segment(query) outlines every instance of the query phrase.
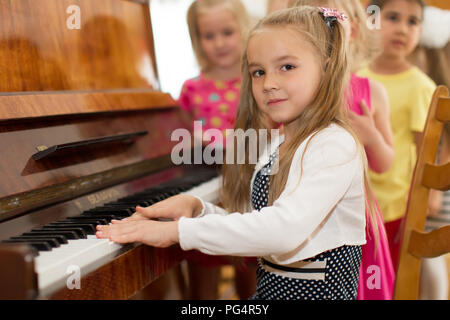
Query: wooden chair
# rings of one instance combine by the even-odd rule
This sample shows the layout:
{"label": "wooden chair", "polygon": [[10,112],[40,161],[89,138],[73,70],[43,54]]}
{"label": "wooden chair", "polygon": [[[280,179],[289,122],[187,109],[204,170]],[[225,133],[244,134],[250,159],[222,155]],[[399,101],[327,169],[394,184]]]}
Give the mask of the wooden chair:
{"label": "wooden chair", "polygon": [[434,93],[425,127],[423,140],[417,161],[410,191],[406,216],[404,223],[403,236],[394,293],[394,300],[418,299],[420,269],[421,259],[435,257],[450,252],[450,225],[440,228],[428,233],[424,233],[429,193],[429,189],[445,191],[450,189],[450,163],[442,165],[435,165],[435,160],[444,122],[450,122],[450,103],[449,92],[446,87],[439,86]]}

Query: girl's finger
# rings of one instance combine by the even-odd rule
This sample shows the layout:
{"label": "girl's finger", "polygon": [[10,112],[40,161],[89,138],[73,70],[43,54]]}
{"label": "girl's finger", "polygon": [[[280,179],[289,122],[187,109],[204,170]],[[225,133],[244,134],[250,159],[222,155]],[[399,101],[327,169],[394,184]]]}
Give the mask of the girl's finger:
{"label": "girl's finger", "polygon": [[111,224],[117,224],[126,223],[130,221],[130,218],[126,218],[119,220],[113,219],[111,220]]}
{"label": "girl's finger", "polygon": [[106,228],[100,228],[100,229],[96,234],[97,238],[102,239],[109,239],[113,241],[112,239],[127,234],[133,234],[135,229],[132,226],[130,229],[129,225],[127,228],[115,228],[112,226],[110,226]]}
{"label": "girl's finger", "polygon": [[168,210],[161,209],[158,205],[152,205],[154,206],[146,207],[147,208],[140,207],[136,207],[136,213],[134,214],[139,214],[143,216],[148,219],[155,218],[161,218],[168,217],[166,213],[164,212]]}
{"label": "girl's finger", "polygon": [[138,212],[133,213],[130,217],[126,218],[127,221],[146,220],[148,219],[148,218],[142,214]]}
{"label": "girl's finger", "polygon": [[149,218],[155,217],[155,213],[156,209],[154,206],[146,207],[145,208],[143,207],[137,206],[135,215],[139,214],[140,215]]}

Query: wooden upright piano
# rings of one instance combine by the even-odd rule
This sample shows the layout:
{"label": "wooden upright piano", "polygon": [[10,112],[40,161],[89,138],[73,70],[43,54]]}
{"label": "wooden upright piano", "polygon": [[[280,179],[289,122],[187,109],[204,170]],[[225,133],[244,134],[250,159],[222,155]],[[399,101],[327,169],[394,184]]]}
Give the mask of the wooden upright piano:
{"label": "wooden upright piano", "polygon": [[113,218],[119,219],[131,215],[136,205],[146,206],[176,194],[185,192],[203,197],[209,201],[217,201],[219,181],[216,168],[211,166],[175,165],[171,160],[171,150],[179,141],[171,141],[172,131],[181,128],[192,130],[191,120],[182,113],[171,96],[159,90],[148,0],[0,0],[0,299],[127,299],[181,261],[181,250],[177,245],[163,250],[138,244],[120,245],[96,238],[93,233],[97,224],[107,224]]}

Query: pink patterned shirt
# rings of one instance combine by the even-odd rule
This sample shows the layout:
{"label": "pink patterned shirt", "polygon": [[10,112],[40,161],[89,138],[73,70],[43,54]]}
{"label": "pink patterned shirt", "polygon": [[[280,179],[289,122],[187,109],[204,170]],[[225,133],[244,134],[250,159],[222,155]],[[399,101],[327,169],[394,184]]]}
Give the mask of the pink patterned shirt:
{"label": "pink patterned shirt", "polygon": [[241,77],[228,81],[213,80],[206,78],[201,73],[198,77],[185,81],[182,88],[178,103],[181,108],[191,114],[194,120],[202,121],[202,126],[203,132],[212,128],[220,130],[225,138],[225,129],[232,129],[234,126],[238,104],[241,81]]}

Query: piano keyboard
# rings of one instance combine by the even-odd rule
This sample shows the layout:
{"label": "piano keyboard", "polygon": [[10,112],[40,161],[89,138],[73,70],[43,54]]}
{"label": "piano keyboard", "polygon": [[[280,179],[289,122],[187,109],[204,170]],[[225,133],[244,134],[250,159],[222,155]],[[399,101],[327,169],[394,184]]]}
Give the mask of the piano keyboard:
{"label": "piano keyboard", "polygon": [[69,217],[60,221],[56,221],[4,241],[9,243],[22,242],[29,244],[38,250],[38,254],[35,258],[35,270],[38,276],[38,284],[40,295],[44,296],[56,289],[65,285],[66,281],[74,271],[79,270],[81,277],[101,266],[106,261],[122,253],[133,246],[117,244],[106,239],[97,239],[95,233],[97,224],[107,224],[113,219],[122,219],[134,213],[137,205],[146,207],[176,194],[185,194],[198,196],[208,202],[217,202],[220,179],[216,174],[209,172],[196,172],[194,176],[188,176],[154,187],[83,212],[80,216]]}

